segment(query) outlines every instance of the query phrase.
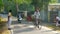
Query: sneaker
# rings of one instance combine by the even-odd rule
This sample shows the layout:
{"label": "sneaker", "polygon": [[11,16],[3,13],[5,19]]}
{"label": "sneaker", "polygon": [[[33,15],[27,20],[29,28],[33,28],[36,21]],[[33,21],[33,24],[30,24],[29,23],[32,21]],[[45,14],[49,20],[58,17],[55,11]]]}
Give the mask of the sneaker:
{"label": "sneaker", "polygon": [[8,28],[8,30],[11,30],[11,28]]}

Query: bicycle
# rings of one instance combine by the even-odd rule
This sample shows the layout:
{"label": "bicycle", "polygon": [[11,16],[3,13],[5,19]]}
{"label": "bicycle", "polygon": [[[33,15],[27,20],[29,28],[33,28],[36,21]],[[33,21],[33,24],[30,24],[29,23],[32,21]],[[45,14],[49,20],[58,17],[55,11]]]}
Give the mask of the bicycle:
{"label": "bicycle", "polygon": [[[42,27],[42,25],[40,25],[41,23],[40,19],[34,19],[34,23],[35,27],[37,27],[40,31]],[[40,28],[40,26],[41,26],[41,27]]]}

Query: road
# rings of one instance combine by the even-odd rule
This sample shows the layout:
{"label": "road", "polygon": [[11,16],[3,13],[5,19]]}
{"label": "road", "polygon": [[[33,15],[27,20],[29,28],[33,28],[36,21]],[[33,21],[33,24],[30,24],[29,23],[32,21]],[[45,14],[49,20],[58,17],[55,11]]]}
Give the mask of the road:
{"label": "road", "polygon": [[[56,31],[54,31],[48,28],[43,25],[42,26],[41,30],[40,30],[36,28],[35,27],[32,22],[28,22],[24,20],[23,20],[21,24],[17,22],[17,18],[13,17],[11,18],[13,19],[12,26],[11,24],[13,34],[60,34],[60,32]],[[6,18],[5,17],[7,18],[7,15],[6,15],[2,17]]]}
{"label": "road", "polygon": [[32,22],[22,21],[22,23],[20,24],[15,24],[18,22],[13,22],[16,23],[11,25],[12,27],[13,33],[16,34],[60,34],[59,32],[55,31],[52,30],[42,25],[42,26],[41,30],[40,30],[36,28],[35,27]]}

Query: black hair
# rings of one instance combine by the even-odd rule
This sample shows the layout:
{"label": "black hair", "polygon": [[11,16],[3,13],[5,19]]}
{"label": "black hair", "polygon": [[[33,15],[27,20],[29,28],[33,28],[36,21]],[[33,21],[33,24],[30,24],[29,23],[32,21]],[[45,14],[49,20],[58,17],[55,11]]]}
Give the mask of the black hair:
{"label": "black hair", "polygon": [[12,12],[12,10],[9,10],[9,12]]}

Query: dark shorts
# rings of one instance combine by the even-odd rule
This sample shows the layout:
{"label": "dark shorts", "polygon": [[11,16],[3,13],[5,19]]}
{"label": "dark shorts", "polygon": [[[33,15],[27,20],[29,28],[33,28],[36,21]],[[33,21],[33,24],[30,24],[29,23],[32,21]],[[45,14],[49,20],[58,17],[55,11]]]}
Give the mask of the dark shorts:
{"label": "dark shorts", "polygon": [[57,22],[60,24],[60,21]]}

